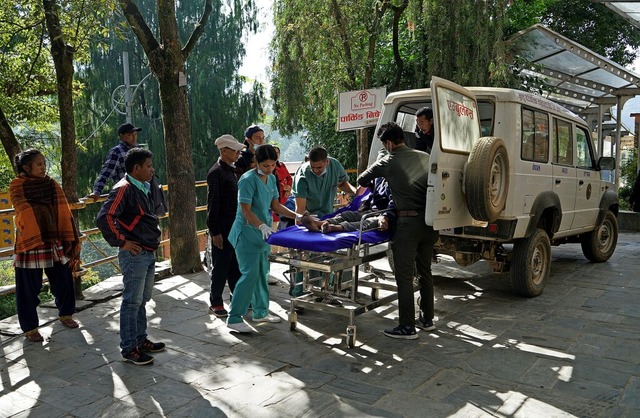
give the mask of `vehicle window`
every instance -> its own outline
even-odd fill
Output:
[[[554,118],[553,147],[553,162],[562,165],[573,165],[573,141],[572,128],[571,124],[565,121]]]
[[[582,128],[578,127],[576,137],[577,135],[577,140],[576,144],[577,146],[576,155],[577,159],[576,164],[579,168],[594,169],[595,167],[595,163],[591,146],[590,134]]]
[[[540,162],[547,162],[549,150],[549,117],[547,113],[522,107],[522,114],[521,158],[524,160]]]
[[[440,124],[439,128],[440,140],[440,146],[444,150],[460,153],[470,153],[476,140],[481,136],[480,123],[480,117],[476,102],[473,98],[444,86],[438,86],[436,98],[437,101],[436,106]]]
[[[494,109],[495,107],[493,102],[486,100],[478,100],[478,104],[480,120],[481,130],[481,136],[492,136],[493,132],[494,114]]]
[[[431,100],[427,100],[423,101],[404,103],[398,110],[395,121],[404,130],[405,144],[411,148],[416,148],[416,138],[415,134],[416,130],[416,125],[415,114],[421,107],[432,107]]]

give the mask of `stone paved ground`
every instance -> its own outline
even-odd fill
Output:
[[[24,417],[102,416],[239,417],[355,417],[370,416],[393,417],[479,417],[486,416],[543,417],[640,417],[640,281],[640,233],[622,233],[614,256],[608,263],[594,264],[585,261],[577,244],[554,248],[551,280],[542,296],[529,300],[512,294],[508,274],[493,274],[483,262],[463,269],[447,259],[435,266],[437,331],[430,333],[420,332],[419,340],[407,341],[386,338],[379,331],[394,324],[397,313],[395,303],[357,317],[357,347],[347,350],[345,343],[346,316],[308,310],[300,316],[296,332],[291,332],[287,323],[257,325],[258,333],[247,337],[228,333],[223,321],[207,315],[208,277],[205,273],[165,278],[156,284],[153,302],[149,305],[150,338],[165,341],[170,349],[156,355],[155,365],[138,367],[120,362],[117,334],[119,301],[117,277],[86,295],[101,302],[84,301],[84,309],[76,315],[83,327],[69,331],[56,322],[53,309],[41,308],[42,333],[49,338],[42,344],[27,343],[23,337],[8,335],[18,331],[15,317],[0,323],[0,416]],[[286,319],[288,284],[271,285],[273,311]],[[282,266],[272,265],[273,274],[281,278]]]

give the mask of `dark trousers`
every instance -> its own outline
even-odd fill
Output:
[[[211,277],[210,302],[211,306],[223,306],[223,302],[222,295],[227,282],[232,295],[236,285],[241,275],[238,264],[234,247],[223,234],[223,249],[219,249],[212,244],[212,268]]]
[[[40,300],[38,296],[42,288],[43,270],[38,268],[34,269],[21,268],[15,267],[16,294],[16,303],[19,322],[21,328],[24,333],[36,329],[39,325],[39,321],[36,309],[40,302]],[[51,291],[55,298],[55,304],[58,309],[59,316],[65,316],[75,314],[75,294],[71,271],[66,263],[66,265],[56,262],[53,267],[45,268],[44,272],[48,278]]]
[[[432,319],[434,315],[434,300],[433,279],[431,271],[431,262],[433,254],[433,247],[438,239],[438,232],[431,227],[425,224],[424,215],[413,217],[398,217],[396,231],[391,242],[391,248],[393,253],[398,294],[399,320],[399,325],[415,326],[414,281],[414,265],[417,270],[418,278],[420,283],[421,309],[427,319]]]

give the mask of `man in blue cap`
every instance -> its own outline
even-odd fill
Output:
[[[95,200],[100,196],[106,184],[109,180],[113,180],[114,184],[124,177],[126,173],[124,161],[124,157],[129,150],[137,146],[137,135],[142,129],[129,123],[125,123],[120,125],[117,131],[119,138],[119,143],[109,150],[102,168],[93,186],[93,192],[85,197]]]
[[[260,126],[256,125],[252,125],[247,127],[244,133],[245,139],[244,144],[246,148],[246,152],[242,154],[238,161],[238,165],[242,167],[251,167],[252,164],[255,157],[255,150],[260,146],[265,144],[265,137],[264,130]]]

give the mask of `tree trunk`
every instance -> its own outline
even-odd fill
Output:
[[[0,109],[0,140],[2,144],[5,151],[9,157],[13,166],[13,157],[22,150],[9,123],[1,107]],[[15,166],[14,167],[14,171],[16,171]]]
[[[78,201],[77,190],[77,181],[76,174],[77,170],[75,124],[73,106],[73,77],[74,73],[73,60],[74,48],[66,44],[59,20],[60,10],[55,0],[43,0],[47,30],[51,44],[51,53],[56,73],[62,152],[62,186],[69,203]]]
[[[167,159],[166,163],[167,171],[167,180],[169,188],[168,204],[169,208],[170,252],[173,274],[183,274],[202,270],[196,231],[196,199],[194,183],[195,179],[192,157],[192,148],[190,124],[186,87],[179,87],[178,82],[178,74],[170,70],[158,75],[160,98],[162,106],[164,137]],[[165,68],[172,67],[168,64]]]
[[[357,169],[359,174],[366,170],[368,163],[369,152],[368,129],[366,128],[356,129],[357,155],[358,166]]]
[[[55,0],[42,0],[45,12],[45,19],[51,45],[51,53],[56,73],[56,79],[60,125],[62,158],[61,162],[62,176],[62,187],[69,202],[78,202],[77,187],[77,169],[75,123],[73,105],[73,82],[74,70],[73,63],[75,48],[66,44],[59,19],[60,9]],[[74,280],[75,296],[78,301],[84,299],[81,286],[81,278],[77,276]],[[77,223],[77,211],[74,211],[74,216]]]
[[[192,154],[190,119],[186,90],[186,86],[179,86],[179,73],[185,73],[185,61],[202,35],[207,21],[213,9],[211,0],[205,0],[202,16],[183,49],[181,45],[176,16],[176,0],[157,0],[158,9],[158,24],[161,43],[157,40],[143,18],[134,0],[118,0],[127,20],[149,59],[150,68],[158,80],[163,119],[165,149],[166,153],[167,181],[169,188],[168,204],[169,210],[170,251],[173,274],[183,274],[202,270],[196,231],[196,216],[195,175]]]

